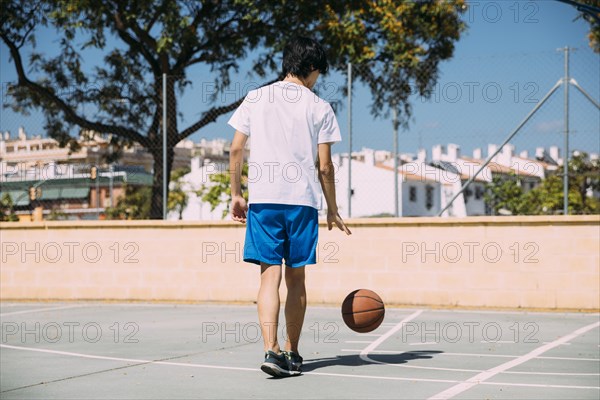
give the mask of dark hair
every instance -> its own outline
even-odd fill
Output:
[[[305,37],[295,37],[288,42],[285,47],[283,53],[283,63],[282,67],[284,76],[290,74],[302,78],[306,78],[313,70],[317,70],[321,73],[326,73],[329,67],[324,48],[322,47],[320,43],[313,39]]]

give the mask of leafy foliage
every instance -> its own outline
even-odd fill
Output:
[[[178,213],[180,221],[182,218],[182,214],[186,207],[189,201],[189,197],[183,186],[182,178],[191,171],[188,166],[187,168],[180,168],[173,171],[170,179],[172,188],[169,192],[168,196],[168,200],[167,209],[170,211],[174,211]]]
[[[517,176],[504,177],[496,176],[488,187],[484,198],[489,206],[497,213],[503,210],[514,215],[544,215],[561,214],[563,210],[563,179],[561,173],[556,173],[543,180],[539,186],[527,192],[522,189]],[[600,214],[600,199],[592,194],[600,192],[600,162],[596,159],[591,161],[586,153],[575,153],[571,159],[568,166],[569,176],[569,214]]]
[[[15,213],[13,207],[14,207],[13,202],[11,198],[8,193],[5,193],[0,200],[0,221],[7,222],[14,222],[19,221],[18,217]]]
[[[229,213],[229,208],[232,198],[231,193],[230,176],[228,172],[219,172],[221,173],[212,174],[209,179],[211,183],[203,185],[196,193],[203,202],[208,202],[211,206],[211,211],[213,211],[220,205],[225,203],[226,207],[223,211],[222,218],[225,218]],[[242,194],[245,200],[248,201],[248,193],[247,189],[248,175],[248,165],[246,162],[242,168],[242,175],[241,184]]]
[[[517,215],[521,214],[522,204],[522,200],[524,192],[515,174],[513,174],[507,177],[499,176],[500,175],[494,176],[491,183],[487,185],[487,190],[484,196],[484,199],[489,206],[493,209],[495,214],[499,213],[501,210],[505,210],[511,214]]]
[[[150,216],[150,206],[151,188],[147,186],[140,186],[124,185],[124,194],[119,197],[115,207],[110,207],[106,209],[106,214],[108,219],[148,219]]]
[[[587,21],[590,25],[590,29],[588,35],[589,45],[596,53],[600,53],[600,23],[590,15],[581,11],[578,17]],[[578,3],[585,4],[600,9],[600,0],[577,0]],[[596,17],[600,19],[600,11],[596,12]]]
[[[0,37],[8,47],[19,81],[9,89],[9,107],[24,114],[33,109],[42,109],[46,117],[45,129],[49,135],[73,150],[77,148],[76,130],[91,130],[109,138],[116,157],[128,143],[136,142],[146,148],[154,158],[154,176],[152,188],[150,217],[162,218],[162,131],[166,128],[168,142],[166,171],[170,177],[175,145],[237,107],[242,99],[226,104],[218,104],[219,95],[231,85],[231,72],[238,72],[241,61],[250,58],[252,74],[268,83],[281,79],[278,58],[287,40],[293,35],[302,34],[317,37],[327,48],[333,69],[345,71],[347,62],[358,63],[355,75],[370,86],[374,98],[372,110],[375,115],[385,114],[391,106],[401,111],[401,122],[407,123],[411,113],[409,95],[415,91],[427,97],[436,82],[438,63],[452,56],[455,44],[464,28],[459,15],[466,10],[465,0],[401,1],[389,0],[311,0],[274,2],[270,0],[153,0],[41,0],[34,2],[14,0],[1,0]],[[198,64],[207,66],[216,87],[212,105],[188,126],[180,126],[178,98],[192,82],[186,77],[188,69]],[[60,48],[59,54],[45,55],[35,45],[39,27],[54,28]],[[167,74],[166,100],[168,109],[166,127],[162,127],[162,75]],[[85,55],[88,50],[104,54],[101,65],[85,66]],[[22,59],[22,50],[25,45],[34,49],[28,61]]]
[[[50,211],[50,212],[46,218],[46,220],[52,221],[67,220],[68,218],[67,214],[64,212],[58,207],[52,207]]]

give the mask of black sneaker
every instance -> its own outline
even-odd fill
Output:
[[[298,374],[298,372],[295,373],[290,370],[290,364],[286,356],[282,353],[278,354],[270,350],[265,353],[265,359],[261,366],[261,370],[266,373],[274,377],[285,377]]]
[[[302,372],[301,368],[303,361],[303,359],[299,354],[292,351],[285,351],[281,352],[283,353],[288,361],[290,373],[295,375],[303,373]]]

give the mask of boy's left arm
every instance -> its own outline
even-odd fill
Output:
[[[245,200],[242,195],[241,186],[241,180],[244,151],[248,136],[236,130],[231,146],[230,153],[230,163],[229,170],[230,174],[231,192],[232,202],[230,208],[233,220],[243,223],[246,223],[246,214],[248,207]]]

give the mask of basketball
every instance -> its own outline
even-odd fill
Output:
[[[342,313],[343,319],[346,325],[355,332],[364,333],[371,332],[380,326],[384,318],[385,311],[384,304],[379,295],[372,291],[367,289],[359,289],[350,293],[344,300],[342,304]]]

